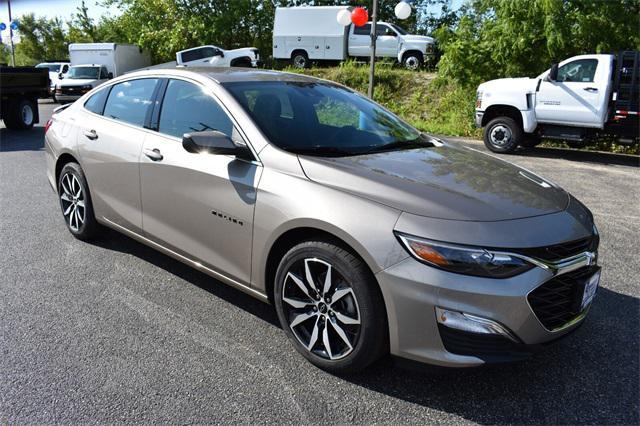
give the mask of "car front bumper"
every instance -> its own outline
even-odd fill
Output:
[[[599,269],[591,263],[582,264],[574,271],[560,275],[541,267],[536,267],[515,277],[504,279],[481,278],[447,272],[424,264],[413,258],[409,258],[376,274],[381,287],[388,315],[390,336],[390,351],[394,355],[420,362],[452,367],[471,367],[487,363],[513,361],[527,358],[545,344],[564,336],[579,326],[588,312],[589,306],[583,309],[560,327],[548,328],[541,322],[547,319],[539,315],[541,310],[532,308],[530,294],[537,294],[569,280],[570,274],[591,275]],[[445,325],[436,318],[444,311],[451,313],[461,313],[493,324],[493,329],[505,331],[491,334],[474,333],[456,326]],[[580,285],[576,279],[575,298],[581,298]]]
[[[482,122],[484,114],[484,111],[480,111],[476,110],[475,115],[475,126],[478,128],[482,128]]]

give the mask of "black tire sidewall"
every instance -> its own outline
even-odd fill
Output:
[[[274,288],[274,303],[281,326],[293,344],[297,351],[313,364],[327,371],[338,374],[356,372],[364,368],[382,356],[388,348],[388,331],[383,301],[375,279],[365,264],[348,251],[341,248],[329,242],[321,241],[308,241],[297,245],[288,251],[281,260],[276,273]],[[285,316],[282,298],[282,291],[285,277],[290,268],[295,262],[306,258],[316,258],[329,263],[349,282],[357,299],[361,322],[360,331],[352,352],[341,360],[328,360],[320,357],[310,352],[298,342],[290,328]]]
[[[294,67],[300,69],[305,69],[309,67],[309,61],[308,56],[304,53],[295,53],[292,58],[292,62]],[[298,58],[299,57],[304,59],[304,64],[302,67],[298,67],[296,63],[296,58]]]
[[[499,117],[490,121],[485,128],[483,137],[485,146],[492,152],[501,153],[511,153],[515,151],[522,140],[522,130],[515,120],[509,117]],[[501,146],[493,144],[491,140],[491,132],[498,124],[509,128],[512,136],[510,142]]]
[[[63,219],[70,233],[77,238],[83,240],[88,240],[96,236],[98,225],[95,218],[89,187],[83,172],[79,164],[71,162],[66,164],[61,171],[58,180],[57,184],[58,200],[60,204],[61,211],[64,212],[64,208],[60,196],[62,189],[62,178],[67,174],[71,173],[78,179],[85,197],[85,221],[75,232],[69,225],[63,215]]]

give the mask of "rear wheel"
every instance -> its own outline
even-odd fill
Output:
[[[61,208],[68,230],[77,238],[83,240],[89,240],[94,238],[99,232],[99,225],[95,219],[92,203],[86,179],[80,166],[76,163],[67,163],[63,168],[60,174],[58,182],[58,193]]]
[[[277,313],[282,327],[298,351],[313,364],[325,370],[336,373],[350,373],[363,369],[382,356],[388,348],[386,318],[383,301],[375,280],[365,264],[349,252],[331,243],[322,241],[307,241],[294,247],[283,257],[277,270],[274,297]]]
[[[32,128],[35,123],[36,111],[36,107],[33,101],[27,99],[23,99],[12,102],[9,106],[9,110],[7,116],[4,121],[7,128],[17,130],[26,130]]]
[[[292,56],[292,63],[295,68],[302,69],[309,68],[310,63],[309,60],[308,55],[303,51],[296,51]]]
[[[514,151],[523,140],[523,131],[516,121],[510,117],[497,117],[489,122],[484,129],[484,143],[487,148],[493,152],[500,153],[510,153]]]

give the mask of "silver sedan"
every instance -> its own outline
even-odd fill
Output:
[[[333,373],[360,370],[386,354],[447,366],[471,366],[526,358],[542,345],[568,333],[581,324],[596,294],[600,272],[597,262],[598,234],[589,210],[557,185],[514,165],[467,148],[456,147],[420,132],[374,102],[345,87],[326,81],[287,73],[237,69],[186,69],[140,71],[112,80],[82,96],[77,102],[59,109],[45,128],[48,177],[59,198],[62,215],[70,232],[82,241],[98,237],[103,227],[113,228],[274,306],[281,323],[296,349],[314,364]]]

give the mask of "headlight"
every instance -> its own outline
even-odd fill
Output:
[[[534,267],[534,265],[518,257],[505,253],[476,247],[462,246],[432,241],[396,232],[398,238],[410,254],[418,260],[431,266],[451,272],[474,276],[498,278],[508,278],[524,272]]]
[[[85,90],[91,90],[93,87],[90,85],[84,85],[82,88]]]

